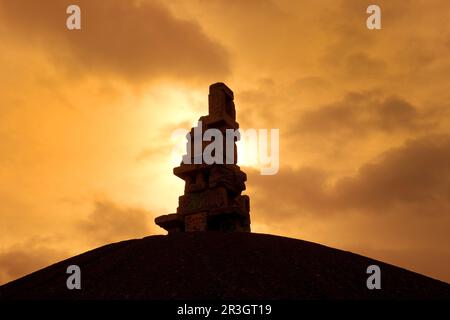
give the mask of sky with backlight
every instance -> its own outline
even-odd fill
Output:
[[[182,159],[173,154],[172,130],[191,127],[207,110],[208,85],[221,81],[234,90],[238,121],[242,128],[280,128],[280,171],[274,176],[260,176],[257,163],[242,158],[239,163],[248,174],[247,191],[251,200],[252,231],[308,240],[369,256],[450,282],[450,3],[446,1],[356,1],[219,0],[197,1],[45,0],[0,0],[0,284],[50,264],[106,243],[164,233],[152,221],[158,215],[175,212],[178,198],[183,192],[183,182],[172,174],[172,169]],[[366,7],[375,2],[382,9],[382,30],[366,29]],[[82,15],[82,31],[66,30],[67,5],[79,4]]]

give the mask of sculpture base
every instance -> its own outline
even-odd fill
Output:
[[[168,235],[178,232],[214,231],[231,232],[250,232],[250,217],[248,213],[244,214],[232,207],[228,208],[223,208],[209,212],[199,212],[187,214],[186,215],[174,214],[163,215],[156,218],[155,223],[162,228],[168,231]]]

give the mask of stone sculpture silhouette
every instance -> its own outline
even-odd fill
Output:
[[[156,224],[167,230],[169,234],[176,232],[207,231],[239,231],[250,232],[249,197],[241,194],[245,188],[246,174],[242,172],[237,164],[237,153],[236,142],[239,137],[235,137],[231,155],[226,154],[229,149],[224,146],[223,160],[221,164],[215,163],[206,165],[201,154],[194,154],[194,143],[187,143],[191,151],[187,156],[192,161],[184,161],[173,170],[174,174],[185,181],[184,195],[179,197],[179,205],[176,213],[160,216],[155,219]],[[224,83],[214,83],[209,88],[209,115],[200,117],[199,122],[204,133],[207,129],[219,129],[224,137],[227,129],[238,129],[239,125],[236,121],[236,113],[233,93]],[[194,141],[194,127],[188,134],[188,141]],[[202,152],[210,142],[202,141]]]

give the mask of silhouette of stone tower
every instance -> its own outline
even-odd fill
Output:
[[[167,230],[169,234],[176,232],[205,231],[239,231],[250,232],[249,197],[240,193],[245,189],[246,174],[242,172],[237,164],[237,153],[236,142],[240,136],[235,135],[231,154],[227,154],[226,141],[226,129],[238,130],[239,125],[236,121],[236,113],[233,93],[224,83],[214,83],[209,88],[209,114],[199,118],[199,125],[188,133],[187,153],[179,166],[174,168],[174,174],[185,181],[184,195],[179,197],[179,205],[176,213],[160,216],[155,219],[156,224]],[[200,127],[201,123],[202,134],[208,129],[218,129],[223,135],[223,154],[218,156],[224,160],[220,163],[207,164],[202,157],[205,147],[212,143],[194,135]],[[202,141],[200,151],[194,149],[195,139]]]

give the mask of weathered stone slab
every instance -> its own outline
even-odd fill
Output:
[[[210,169],[208,185],[211,188],[218,186],[224,187],[234,195],[239,195],[245,188],[246,174],[241,171],[238,166],[234,165],[230,165],[226,166],[214,166]]]
[[[223,187],[218,187],[218,188],[206,190],[202,192],[190,193],[184,195],[179,198],[179,205],[177,213],[181,214],[185,214],[202,211],[207,211],[213,208],[228,206],[228,202],[227,191]]]
[[[196,213],[185,216],[185,231],[187,232],[200,231],[206,231],[207,229],[207,213],[205,212],[199,212],[201,213]]]
[[[164,215],[160,216],[155,219],[155,223],[169,232],[169,234],[176,232],[184,231],[184,220],[177,214],[167,214],[169,215]]]
[[[209,91],[209,115],[213,118],[220,117],[225,114],[231,118],[231,119],[236,120],[236,114],[234,102],[233,103],[234,97],[233,93],[224,83],[217,83],[210,86]]]

